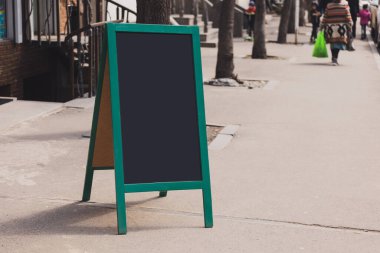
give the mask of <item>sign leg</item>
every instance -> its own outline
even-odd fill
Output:
[[[126,223],[127,225],[126,216],[126,210],[125,199],[125,195],[122,191],[122,193],[117,193],[116,200],[117,215],[118,229],[118,234],[121,235],[126,234],[127,232],[127,228]]]
[[[120,167],[115,167],[115,175],[116,205],[117,217],[118,229],[118,233],[119,235],[126,234],[127,232],[127,223],[126,210],[125,195],[123,178],[119,175],[121,170],[120,171]]]
[[[82,198],[82,201],[86,201],[90,200],[92,186],[94,170],[93,169],[90,165],[88,165],[86,171],[85,181],[84,186]]]
[[[213,217],[212,206],[211,191],[210,187],[206,187],[202,189],[203,196],[204,214],[204,223],[206,228],[212,228],[213,226]]]
[[[160,191],[159,193],[159,197],[166,197],[167,195],[167,191]]]

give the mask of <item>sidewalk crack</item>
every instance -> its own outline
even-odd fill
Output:
[[[244,222],[259,222],[272,224],[276,225],[280,224],[284,224],[293,226],[297,226],[323,229],[343,231],[358,232],[372,233],[376,234],[380,234],[380,229],[356,228],[358,227],[340,226],[328,225],[313,223],[308,223],[293,221],[282,220],[261,218],[253,217],[246,217],[227,215],[218,214],[214,214],[214,218],[218,219],[235,221]],[[137,211],[137,210],[146,212],[166,214],[175,215],[179,215],[191,217],[202,217],[203,213],[199,212],[195,212],[176,210],[171,210],[160,208],[137,206],[131,204],[126,206],[128,206],[128,210],[133,211]],[[54,202],[63,204],[66,203],[77,203],[86,206],[95,208],[99,208],[116,209],[115,204],[110,204],[94,202],[84,202],[61,198],[31,198],[34,200]],[[0,195],[0,199],[21,200],[32,200],[28,197],[23,198]]]
[[[249,222],[263,222],[275,224],[285,224],[294,226],[298,226],[314,228],[319,228],[324,229],[345,231],[373,233],[380,234],[380,229],[357,228],[357,227],[342,226],[326,225],[314,223],[306,223],[294,221],[279,220],[273,219],[269,219],[253,217],[247,217],[233,216],[227,215],[215,214],[214,217],[218,219],[238,221]],[[180,211],[177,210],[175,211],[165,209],[145,207],[133,207],[132,210],[136,209],[148,212],[164,213],[169,214],[176,214],[188,216],[203,216],[203,213]]]

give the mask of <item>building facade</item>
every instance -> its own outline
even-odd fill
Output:
[[[82,0],[69,1],[65,0],[0,0],[0,96],[16,97],[20,99],[51,101],[65,101],[84,94],[89,91],[88,65],[89,51],[88,46],[92,28],[88,26],[93,23],[102,21],[102,3],[108,1]],[[86,26],[89,30],[79,31]]]

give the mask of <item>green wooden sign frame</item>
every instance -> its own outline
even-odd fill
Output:
[[[209,228],[213,227],[213,218],[209,166],[207,140],[204,101],[200,46],[199,28],[195,26],[180,26],[158,25],[136,24],[120,24],[108,23],[106,26],[106,35],[104,40],[99,75],[98,92],[96,98],[92,126],[85,180],[82,201],[88,201],[90,198],[94,171],[114,169],[115,173],[116,200],[117,212],[118,234],[127,234],[127,226],[125,193],[159,191],[159,197],[166,197],[167,191],[176,190],[184,190],[201,189],[203,194],[204,222],[205,227]],[[116,39],[116,32],[160,33],[165,34],[190,34],[192,38],[194,63],[195,89],[198,120],[202,177],[201,181],[159,182],[152,183],[124,184],[124,176],[122,144],[122,128],[121,124],[118,70]],[[101,105],[101,97],[103,87],[104,71],[107,66],[109,69],[110,101],[111,101],[112,121],[113,151],[114,163],[114,167],[93,167],[94,152],[99,118],[99,112]],[[108,56],[108,66],[105,65]]]

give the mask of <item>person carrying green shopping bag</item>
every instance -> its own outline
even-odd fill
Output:
[[[351,32],[353,23],[348,4],[345,0],[334,0],[328,4],[321,22],[321,31],[323,30],[325,34],[326,43],[330,43],[330,45],[332,56],[332,65],[337,67],[338,63],[338,55],[340,50],[345,50],[349,49],[350,37]]]
[[[321,30],[318,34],[314,47],[313,52],[313,57],[322,58],[327,58],[328,56],[327,50],[326,43],[324,36],[324,34]]]

